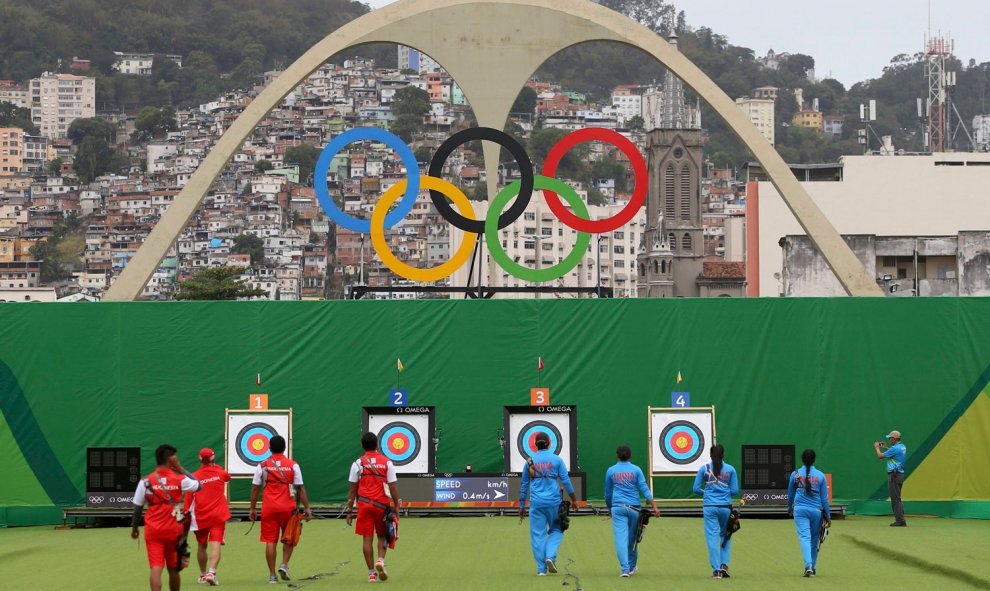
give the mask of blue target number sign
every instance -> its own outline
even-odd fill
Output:
[[[541,433],[546,433],[549,437],[550,443],[548,449],[556,455],[560,455],[563,443],[561,435],[557,427],[546,421],[537,420],[526,424],[519,432],[516,444],[519,452],[524,458],[532,457],[537,453],[538,449],[536,445],[536,436]]]
[[[687,408],[691,406],[690,401],[690,392],[671,392],[671,406],[677,408]]]
[[[271,438],[279,434],[274,427],[266,423],[256,422],[244,426],[237,434],[235,441],[237,455],[245,464],[256,465],[271,457],[270,442]]]
[[[409,391],[406,389],[393,389],[389,391],[389,406],[396,407],[404,407],[408,406],[408,399]]]
[[[418,431],[406,422],[396,421],[386,425],[379,431],[378,436],[380,452],[387,458],[392,461],[394,466],[402,466],[413,462],[420,453],[422,444]]]
[[[659,438],[659,447],[663,456],[672,463],[680,465],[689,465],[700,457],[706,446],[705,438],[700,428],[693,423],[681,420],[670,423],[661,432]]]

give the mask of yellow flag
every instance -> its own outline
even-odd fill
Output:
[[[680,371],[678,371],[677,376],[676,383],[679,384],[683,381],[683,379]]]
[[[400,358],[397,358],[397,371],[401,373],[404,369],[403,363],[402,363]]]

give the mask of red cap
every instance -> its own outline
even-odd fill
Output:
[[[201,461],[205,460],[209,460],[213,458],[215,454],[213,450],[209,448],[204,448],[200,450],[199,455]]]

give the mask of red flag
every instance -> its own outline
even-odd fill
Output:
[[[542,360],[542,357],[539,357],[538,360],[538,371],[542,371],[543,367],[544,369],[544,364]]]
[[[257,373],[256,378],[256,385],[259,386],[261,385],[261,377],[260,373]]]

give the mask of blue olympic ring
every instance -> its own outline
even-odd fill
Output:
[[[527,455],[531,457],[535,455],[536,452],[529,447],[529,440],[537,433],[545,433],[549,436],[550,442],[548,449],[554,453],[557,453],[559,444],[556,433],[552,430],[543,425],[536,425],[526,430],[521,438],[523,449]]]
[[[689,460],[697,456],[700,444],[703,438],[696,427],[678,426],[680,427],[671,429],[665,435],[663,441],[663,446],[665,454],[677,460]],[[692,445],[686,452],[680,453],[675,450],[671,441],[674,436],[683,432],[688,432],[692,440]]]
[[[408,180],[408,185],[403,197],[392,211],[385,217],[385,228],[390,228],[396,225],[412,210],[419,192],[420,174],[417,161],[412,151],[398,136],[376,127],[358,127],[347,130],[333,139],[322,151],[314,169],[314,187],[319,202],[330,218],[340,226],[357,233],[370,233],[370,219],[357,219],[343,212],[332,199],[326,185],[329,167],[334,156],[347,145],[356,141],[369,140],[384,143],[397,153],[405,166]]]
[[[409,428],[398,426],[394,426],[386,430],[381,436],[383,454],[393,461],[401,462],[410,458],[417,450],[417,440],[415,435]],[[405,435],[409,443],[407,450],[400,454],[393,451],[388,445],[389,438],[394,435]]]
[[[269,429],[262,427],[256,427],[245,432],[242,436],[240,442],[241,451],[245,458],[249,458],[253,461],[262,462],[272,455],[270,448],[266,450],[263,454],[259,454],[249,449],[247,444],[253,434],[261,434],[270,440],[275,434]]]

